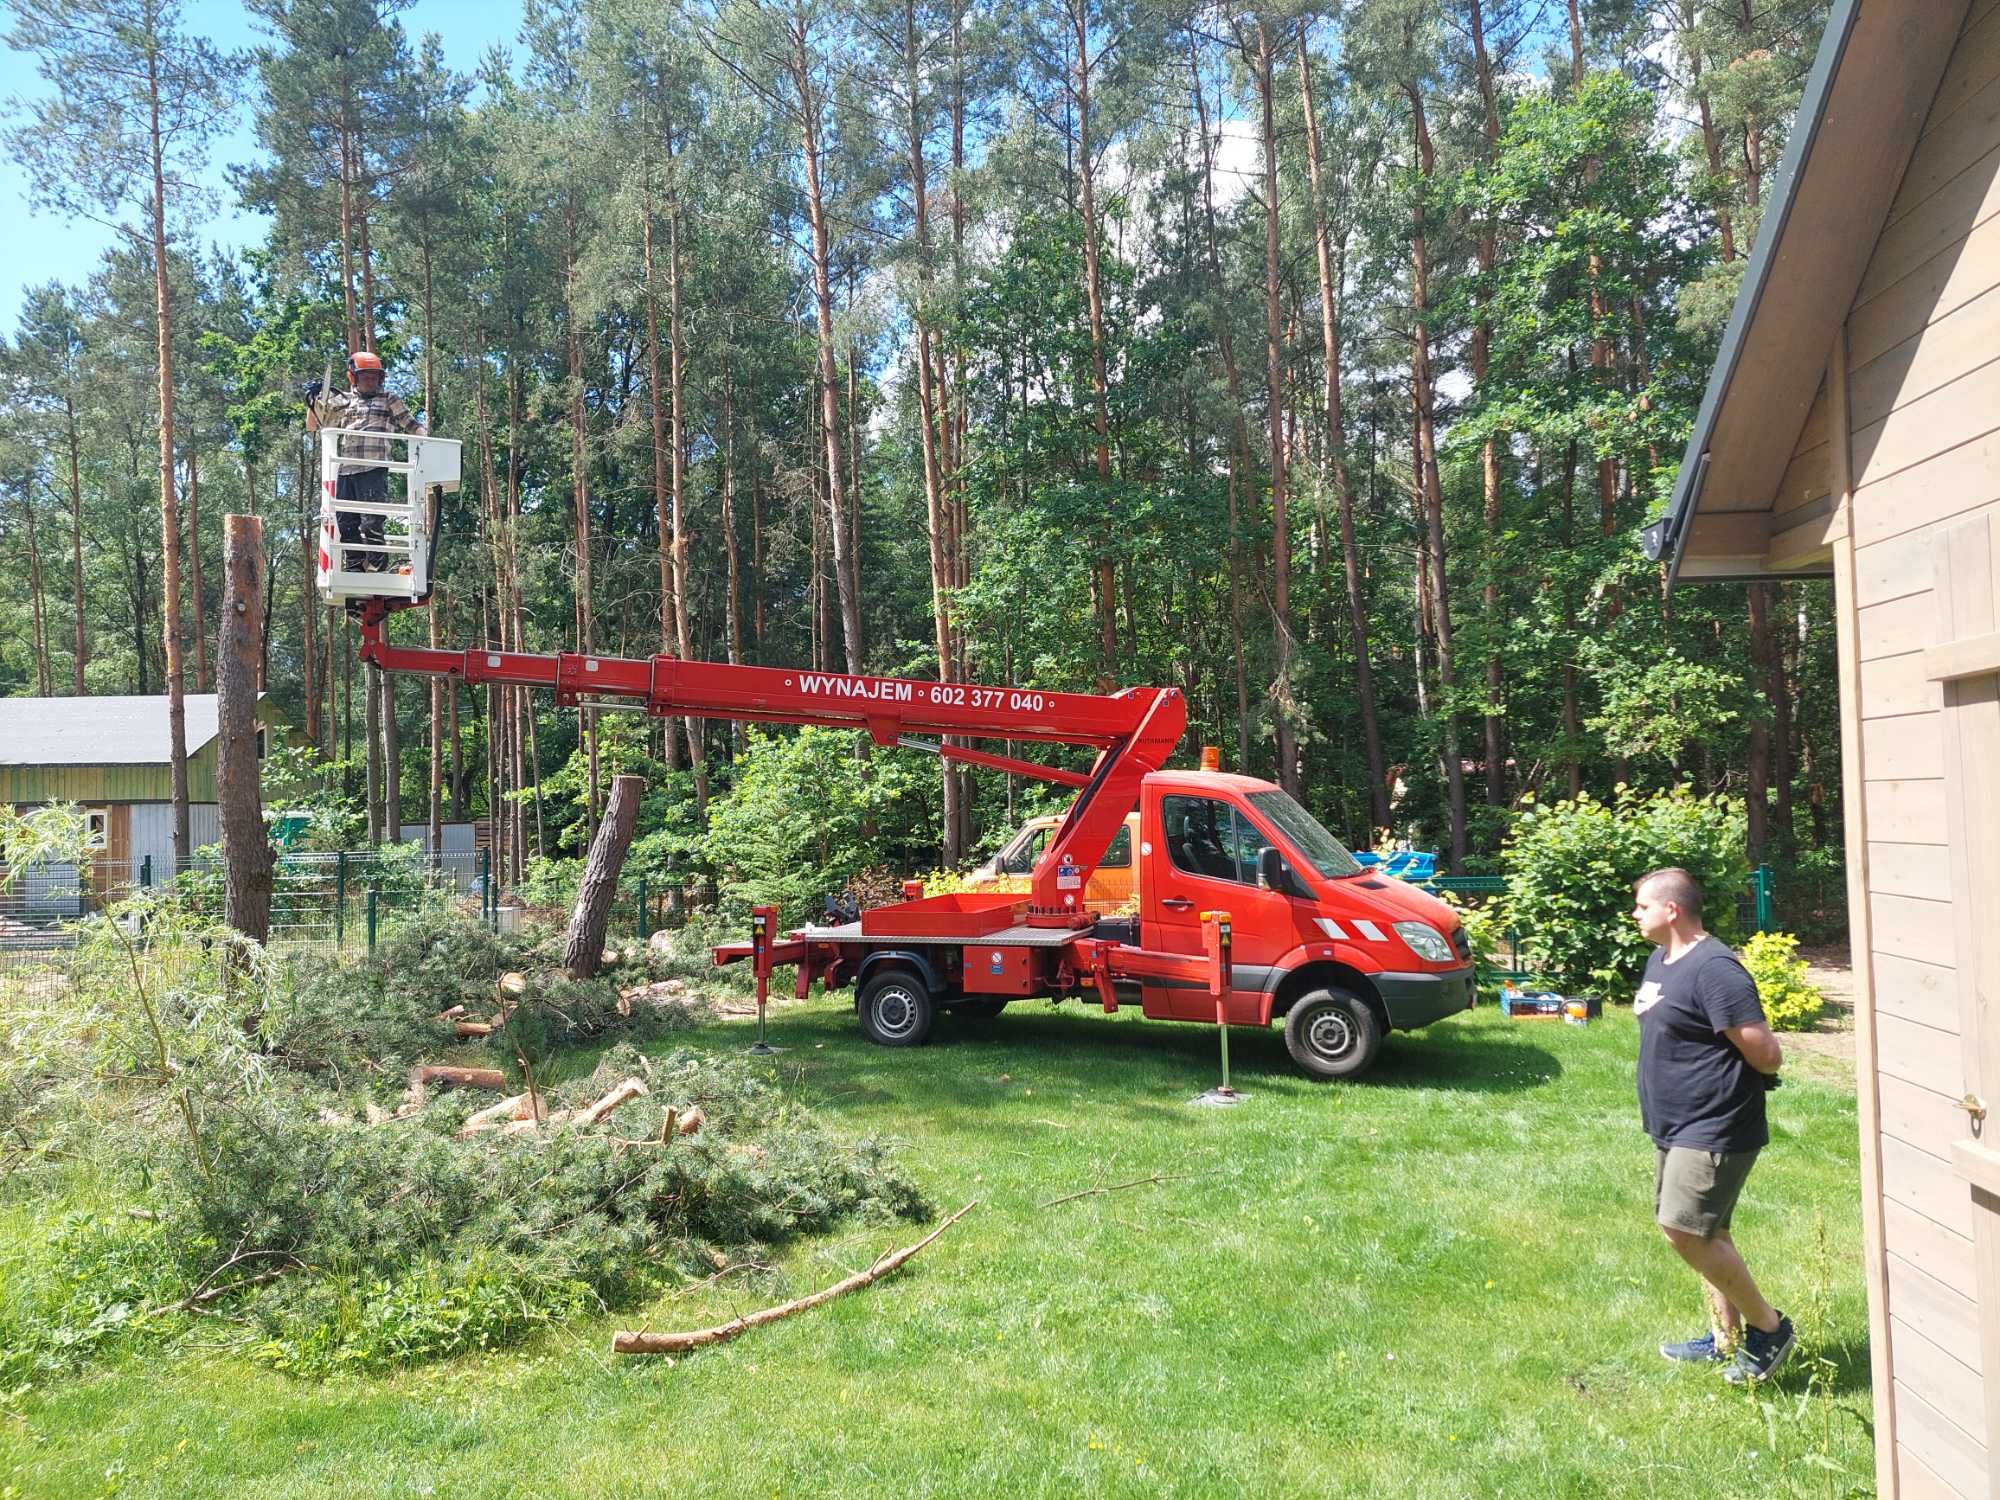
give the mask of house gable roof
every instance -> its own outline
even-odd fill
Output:
[[[171,759],[167,697],[130,695],[32,698],[0,698],[0,766],[34,766],[166,765]],[[218,730],[218,699],[216,694],[186,694],[186,750],[191,757],[216,737]]]
[[[1830,352],[1866,269],[1967,13],[1969,0],[1840,0],[1834,5],[1666,512],[1643,536],[1647,556],[1669,561],[1669,577],[1746,578],[1827,571],[1819,562],[1795,563],[1773,547],[1771,512],[1777,490],[1828,366]],[[1786,526],[1814,518],[1786,513]],[[1839,497],[1817,502],[1829,513]]]

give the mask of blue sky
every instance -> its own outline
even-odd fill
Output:
[[[26,178],[10,155],[0,156],[0,214],[6,228],[0,244],[0,330],[11,336],[25,288],[59,278],[74,285],[88,278],[115,233],[91,220],[67,221],[55,213],[31,213]],[[413,47],[426,31],[440,34],[448,61],[459,71],[472,71],[491,44],[514,45],[521,18],[520,0],[415,0],[399,17]],[[226,186],[224,166],[255,156],[247,102],[238,109],[234,130],[213,142],[207,178],[219,191],[217,216],[203,231],[203,240],[237,248],[262,240],[263,216],[239,212]],[[187,0],[184,11],[185,28],[229,49],[248,48],[265,40],[242,5],[221,0]],[[0,44],[0,101],[35,98],[45,90],[33,57]]]

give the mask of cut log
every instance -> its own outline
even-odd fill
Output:
[[[427,1086],[434,1083],[442,1086],[500,1090],[506,1086],[505,1074],[499,1069],[444,1065],[423,1065],[412,1070],[411,1081],[413,1085]]]
[[[698,1132],[705,1123],[705,1118],[700,1108],[696,1106],[678,1118],[674,1128],[677,1135],[690,1136]]]
[[[463,1019],[468,1015],[467,1008],[464,1004],[459,1004],[439,1013],[437,1019],[441,1021],[455,1021]]]
[[[589,852],[565,947],[565,969],[574,979],[594,978],[605,956],[604,940],[619,878],[633,836],[645,779],[637,775],[614,776],[608,803]]]
[[[523,1092],[470,1115],[456,1135],[461,1139],[508,1122],[524,1118],[530,1107],[530,1096]]]
[[[516,971],[509,971],[501,976],[497,986],[502,995],[511,999],[517,999],[526,993],[527,981],[524,975]]]
[[[978,1203],[975,1199],[953,1214],[920,1242],[884,1255],[866,1270],[805,1297],[739,1317],[724,1325],[678,1333],[655,1333],[644,1330],[614,1331],[612,1347],[616,1354],[668,1354],[684,1352],[726,1341],[748,1330],[814,1308],[848,1292],[864,1287],[896,1270],[935,1241]]]
[[[502,1023],[466,1021],[462,1020],[455,1023],[455,1034],[461,1038],[482,1038],[490,1035]]]
[[[574,1114],[576,1123],[586,1127],[595,1125],[623,1103],[649,1093],[643,1080],[633,1077],[626,1079],[599,1100]]]

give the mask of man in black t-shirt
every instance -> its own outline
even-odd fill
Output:
[[[1666,867],[1636,882],[1633,919],[1654,948],[1633,1006],[1640,1028],[1638,1091],[1643,1126],[1656,1143],[1656,1221],[1677,1253],[1705,1279],[1714,1316],[1712,1330],[1689,1340],[1660,1346],[1665,1358],[1689,1362],[1722,1362],[1735,1355],[1724,1375],[1733,1384],[1768,1376],[1792,1352],[1793,1324],[1764,1299],[1730,1235],[1732,1210],[1760,1150],[1769,1142],[1764,1095],[1776,1082],[1782,1051],[1766,1020],[1754,981],[1730,949],[1702,928],[1702,888],[1685,870]]]

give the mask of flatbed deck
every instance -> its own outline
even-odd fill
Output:
[[[960,947],[975,946],[1012,946],[1046,948],[1062,947],[1078,937],[1090,935],[1090,928],[1065,929],[1036,927],[1022,924],[971,937],[963,935],[863,933],[859,920],[835,926],[808,926],[798,930],[798,937],[812,942],[929,945]]]

